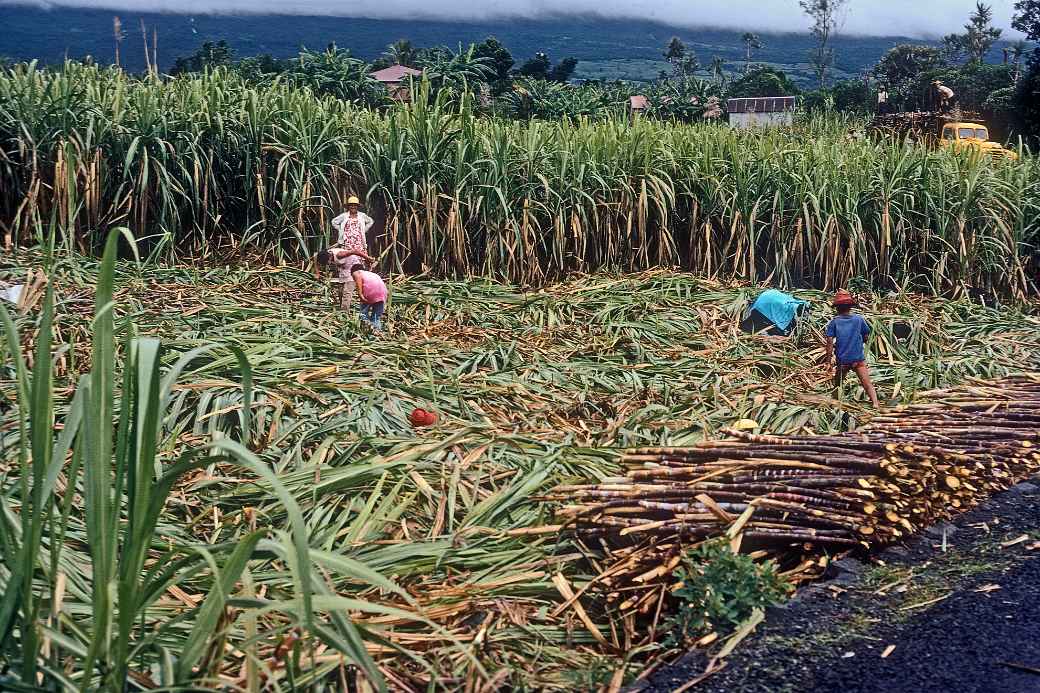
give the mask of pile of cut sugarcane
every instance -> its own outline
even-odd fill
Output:
[[[977,112],[963,110],[956,108],[948,112],[932,111],[916,111],[881,114],[874,117],[868,126],[868,130],[875,132],[887,132],[903,136],[910,134],[919,137],[937,137],[944,124],[963,120],[968,121],[978,121],[983,117]]]
[[[1040,376],[1024,376],[996,382],[926,393],[928,402],[905,407],[875,417],[861,431],[836,435],[767,436],[727,430],[736,440],[710,441],[688,448],[641,448],[623,458],[634,467],[623,477],[608,478],[599,484],[557,487],[553,499],[572,502],[558,512],[585,537],[608,538],[658,536],[694,541],[739,531],[748,545],[770,548],[794,543],[843,547],[890,542],[953,512],[970,508],[981,500],[1040,469]]]

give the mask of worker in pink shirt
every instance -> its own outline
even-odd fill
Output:
[[[382,333],[381,318],[384,312],[388,292],[384,281],[379,275],[365,269],[363,265],[359,263],[353,266],[350,272],[356,286],[361,305],[361,318],[369,323],[373,330]]]
[[[338,247],[333,247],[326,250],[321,251],[316,255],[315,277],[320,279],[323,271],[330,267],[335,271],[337,277],[334,281],[337,286],[337,304],[345,311],[349,312],[356,283],[351,276],[351,270],[362,258],[373,263],[373,258],[363,251],[357,250],[348,250]]]

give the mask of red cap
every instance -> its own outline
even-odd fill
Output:
[[[857,303],[855,299],[846,289],[839,289],[836,293],[832,301],[833,306],[853,306]]]

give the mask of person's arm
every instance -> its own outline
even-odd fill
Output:
[[[360,272],[356,272],[353,276],[357,290],[359,296],[363,303],[364,295],[363,290],[364,284],[363,279]]]
[[[863,340],[865,345],[867,342],[872,330],[866,320],[861,318],[861,331]]]
[[[363,248],[343,248],[337,252],[339,252],[345,256],[350,255],[355,255],[370,262],[375,260]]]
[[[330,221],[334,231],[334,245],[338,245],[342,242],[343,226],[346,218],[346,214],[339,214]]]
[[[828,366],[833,363],[835,357],[834,352],[834,345],[836,334],[836,332],[833,320],[828,323],[825,329],[825,355],[826,363]]]
[[[362,223],[362,235],[365,246],[362,257],[372,264],[377,260],[367,253],[368,232],[374,224],[374,220],[369,216],[363,212],[359,212],[360,219]]]
[[[354,255],[359,257],[369,262],[374,262],[374,258],[371,257],[367,252],[362,249],[346,249],[342,251],[345,255]]]

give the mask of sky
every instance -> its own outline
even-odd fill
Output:
[[[33,4],[53,8],[64,6],[111,9],[126,11],[173,12],[185,14],[228,13],[329,15],[334,16],[405,19],[409,18],[480,21],[515,17],[548,19],[558,14],[585,15],[618,19],[640,19],[687,27],[711,27],[768,32],[805,32],[808,23],[795,0],[504,0],[302,0],[0,0],[0,4]],[[975,5],[976,0],[849,0],[842,34],[888,36],[897,35],[932,38],[960,30]],[[1013,0],[987,0],[993,7],[995,25],[1003,29],[1007,38],[1019,38],[1018,34],[1010,31]]]

